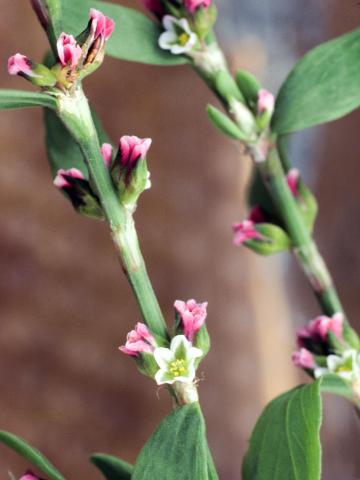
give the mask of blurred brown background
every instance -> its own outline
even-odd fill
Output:
[[[236,149],[211,128],[202,110],[212,97],[196,76],[184,67],[166,68],[144,66],[107,59],[102,70],[85,82],[88,95],[96,107],[113,140],[126,133],[152,137],[154,142],[149,159],[154,187],[142,197],[136,218],[145,258],[158,296],[167,318],[171,321],[173,300],[192,298],[209,301],[209,325],[213,347],[202,369],[205,377],[199,389],[208,426],[209,439],[222,480],[239,480],[240,463],[251,430],[266,401],[300,381],[300,375],[289,362],[295,327],[318,313],[318,309],[294,262],[286,256],[264,259],[232,246],[230,224],[244,215],[243,197],[250,164],[240,159]],[[42,114],[38,109],[0,113],[0,382],[0,428],[15,432],[43,451],[68,478],[102,478],[86,459],[94,451],[110,452],[132,462],[152,430],[171,407],[166,392],[157,390],[117,349],[140,315],[120,269],[105,225],[77,217],[62,196],[52,187],[43,144]],[[249,68],[264,78],[267,86],[276,89],[296,58],[315,44],[359,25],[360,8],[354,0],[255,1],[224,0],[219,3],[221,19],[219,29],[234,67]],[[359,326],[360,306],[358,300],[360,261],[358,208],[359,148],[357,139],[360,116],[357,112],[338,122],[298,137],[294,157],[319,195],[321,211],[316,233],[353,322]],[[359,424],[349,404],[333,397],[325,402],[323,479],[357,479],[360,475],[360,462],[356,447],[360,437]],[[0,72],[1,88],[29,88],[23,80],[6,76],[6,59],[18,50],[39,61],[47,45],[27,2],[2,0],[0,22]],[[0,475],[5,479],[9,470],[20,476],[27,464],[0,446]]]

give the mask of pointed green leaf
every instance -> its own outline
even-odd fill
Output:
[[[108,55],[119,59],[148,64],[165,65],[174,65],[183,64],[187,61],[185,57],[181,55],[174,55],[159,48],[158,43],[158,39],[162,31],[159,25],[138,11],[108,2],[84,0],[80,1],[68,0],[62,0],[63,19],[64,31],[77,35],[86,28],[89,18],[89,9],[94,8],[98,9],[115,21],[116,25],[115,29],[107,44],[106,51]]]
[[[191,479],[202,480],[217,480],[217,475],[210,456],[206,439],[204,420],[200,408],[197,402],[178,408],[164,419],[145,445],[140,453],[136,463],[134,472],[131,480],[153,480],[157,479],[176,480],[187,480]]]
[[[287,133],[297,131],[340,118],[360,106],[360,57],[359,53],[360,35],[360,29],[351,32],[318,46],[305,55],[297,64],[290,74],[281,88],[276,103],[275,112],[272,123],[273,130],[278,133]]]
[[[128,463],[114,456],[100,453],[95,453],[90,458],[91,462],[101,471],[107,480],[131,480],[131,477],[134,467]]]
[[[267,406],[259,419],[251,436],[250,445],[243,464],[243,480],[320,480],[321,470],[321,458],[320,429],[322,414],[322,409],[320,391],[320,381],[298,387],[278,397]]]
[[[34,107],[46,107],[52,109],[56,109],[56,100],[49,95],[42,93],[32,92],[17,90],[10,90],[2,89],[0,92],[0,110],[5,109],[14,109]]]
[[[8,447],[29,461],[32,465],[36,467],[44,473],[51,480],[64,480],[64,478],[56,468],[45,458],[41,452],[36,449],[32,447],[26,442],[22,439],[8,432],[0,431],[0,442],[4,443]]]
[[[222,133],[228,136],[233,139],[237,140],[246,141],[246,136],[240,129],[228,116],[212,105],[207,105],[207,113],[210,120],[213,125]]]

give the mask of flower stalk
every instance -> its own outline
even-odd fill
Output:
[[[167,338],[167,332],[165,322],[159,305],[151,284],[140,249],[134,222],[132,216],[119,201],[109,173],[101,156],[100,145],[87,100],[80,85],[74,91],[58,95],[58,115],[80,147],[86,160],[92,182],[95,188],[111,231],[112,237],[120,256],[124,271],[132,288],[138,303],[145,323],[158,335]]]

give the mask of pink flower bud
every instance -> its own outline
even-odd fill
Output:
[[[249,214],[248,219],[249,220],[256,224],[257,223],[265,223],[266,221],[265,215],[264,214],[260,206],[255,206],[250,210]]]
[[[286,176],[289,189],[290,189],[293,195],[293,196],[297,197],[299,193],[298,188],[298,184],[300,176],[300,173],[298,169],[294,168],[293,168],[288,171],[288,172]]]
[[[161,0],[142,0],[142,2],[147,9],[156,15],[158,15],[160,17],[161,17],[165,14],[165,10],[161,2]]]
[[[92,8],[90,11],[90,17],[92,24],[92,29],[94,32],[94,40],[98,37],[103,37],[106,42],[111,35],[115,27],[115,23],[111,18],[107,17],[101,12],[97,10]]]
[[[119,142],[119,146],[120,162],[122,166],[126,166],[131,167],[140,158],[144,160],[151,145],[152,141],[150,138],[142,139],[135,136],[122,136]]]
[[[182,323],[184,334],[188,339],[188,340],[192,342],[195,334],[201,328],[205,321],[207,316],[207,302],[201,303],[196,303],[196,300],[191,299],[186,302],[179,300],[175,301],[174,306],[176,310],[180,315]]]
[[[304,348],[301,348],[300,350],[293,353],[292,356],[292,360],[296,367],[307,369],[312,369],[316,366],[314,358],[310,351]]]
[[[33,474],[31,470],[29,470],[19,479],[22,480],[42,480],[39,477],[34,474]]]
[[[322,342],[326,342],[327,340],[328,333],[331,332],[340,339],[342,336],[343,328],[343,324],[344,318],[342,313],[337,313],[330,317],[324,315],[318,317],[311,321],[310,321],[308,325],[298,330],[297,335],[297,344],[301,347],[305,345],[310,341],[314,343]]]
[[[101,154],[103,158],[105,164],[107,168],[110,168],[112,161],[112,157],[113,149],[112,145],[108,143],[104,143],[101,147]]]
[[[72,68],[76,67],[82,54],[82,49],[77,43],[74,37],[65,33],[62,33],[59,38],[57,42],[57,50],[60,61],[63,66],[69,66]]]
[[[186,9],[191,13],[193,13],[197,10],[195,9],[202,7],[207,8],[211,5],[212,1],[213,0],[184,0],[184,4]]]
[[[245,220],[242,222],[233,224],[232,228],[234,233],[233,241],[236,246],[240,246],[245,242],[249,240],[260,240],[264,238],[260,233],[256,231],[253,220]]]
[[[127,340],[125,346],[119,347],[120,351],[128,355],[133,356],[138,356],[139,353],[152,353],[156,347],[156,342],[154,338],[149,331],[146,325],[142,323],[137,323],[134,330],[130,331],[127,336]]]
[[[8,58],[8,73],[11,75],[26,75],[31,76],[33,75],[32,66],[32,62],[24,55],[18,53]]]
[[[258,93],[258,101],[257,108],[259,113],[267,112],[270,116],[273,113],[275,104],[275,99],[272,93],[271,93],[265,89],[260,89]]]
[[[53,183],[56,187],[60,189],[68,187],[71,187],[71,185],[66,177],[67,177],[84,180],[85,178],[81,171],[75,168],[70,168],[72,169],[66,170],[62,169],[58,170],[57,174],[53,182]]]

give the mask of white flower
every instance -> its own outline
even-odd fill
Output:
[[[318,378],[327,373],[334,373],[338,375],[345,380],[352,382],[356,381],[360,379],[360,355],[357,351],[353,349],[349,349],[344,352],[341,356],[335,355],[329,355],[327,358],[327,368],[323,368],[319,367],[315,369],[314,374],[316,378]]]
[[[186,53],[192,50],[198,39],[196,34],[191,29],[188,20],[184,18],[178,19],[170,15],[165,15],[162,21],[165,32],[160,35],[159,40],[159,47],[165,50],[170,50],[171,53],[177,55]]]
[[[178,382],[191,383],[195,377],[195,360],[203,355],[203,350],[193,347],[184,335],[178,335],[173,338],[169,348],[160,347],[155,349],[153,354],[157,363],[160,368],[156,374],[155,379],[158,385],[166,384],[172,384],[177,381]]]

